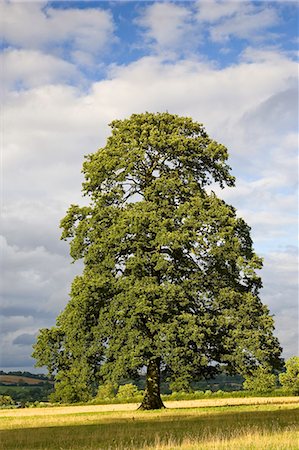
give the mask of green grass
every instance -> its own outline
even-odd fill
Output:
[[[222,407],[175,409],[143,412],[139,411],[93,412],[82,413],[79,408],[70,413],[57,415],[49,413],[49,408],[46,413],[37,415],[36,410],[26,411],[16,411],[15,416],[7,416],[3,413],[1,419],[2,424],[1,441],[3,450],[33,450],[37,449],[50,450],[61,450],[140,449],[145,448],[164,449],[206,449],[210,448],[269,449],[298,449],[298,443],[296,431],[299,420],[299,409],[296,405],[250,405]]]

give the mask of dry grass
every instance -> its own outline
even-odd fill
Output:
[[[175,450],[232,449],[246,450],[271,449],[298,449],[298,434],[296,434],[296,425],[299,420],[299,408],[298,397],[292,398],[266,398],[250,399],[225,399],[173,402],[169,402],[167,410],[157,411],[136,411],[137,405],[110,405],[114,410],[107,411],[107,405],[99,405],[53,408],[36,408],[21,410],[2,410],[0,418],[3,450],[86,450],[171,449]],[[178,402],[182,408],[174,409]],[[249,404],[244,406],[244,400]],[[226,407],[227,402],[232,405]]]
[[[168,408],[187,408],[210,407],[230,406],[247,405],[262,405],[295,404],[299,404],[299,398],[295,396],[293,397],[265,397],[231,398],[205,399],[182,401],[175,401],[165,402],[165,406]]]
[[[227,407],[225,406],[182,409],[168,409],[160,411],[128,411],[97,411],[87,412],[82,409],[70,412],[62,408],[62,414],[56,414],[56,412],[49,414],[40,414],[40,409],[29,409],[26,415],[20,415],[12,416],[9,414],[0,418],[0,430],[8,430],[33,428],[56,427],[91,425],[103,424],[105,425],[117,422],[130,422],[134,421],[136,423],[145,421],[149,423],[157,420],[164,421],[176,421],[179,417],[190,418],[202,418],[211,416],[215,417],[223,415],[224,413],[228,416],[238,413],[249,412],[257,413],[261,411],[265,412],[270,411],[286,411],[295,409],[293,404],[286,404],[282,405],[243,405]],[[46,412],[44,407],[42,412]],[[8,409],[8,414],[12,411]],[[49,410],[53,411],[54,408]]]
[[[90,413],[104,412],[125,411],[133,411],[137,409],[139,404],[132,403],[130,404],[122,404],[100,405],[61,406],[51,407],[32,408],[12,409],[4,409],[0,410],[0,422],[2,417],[28,417],[33,415],[36,416],[46,416],[71,414]]]
[[[135,411],[139,405],[138,403],[130,403],[128,404],[94,405],[75,406],[68,406],[40,408],[10,409],[0,409],[0,422],[2,417],[39,416],[45,416],[72,414],[105,412],[128,411]],[[249,405],[276,405],[299,404],[299,397],[294,396],[292,397],[263,397],[241,398],[205,399],[181,401],[173,401],[165,402],[166,409],[198,408],[232,406]]]
[[[187,438],[180,442],[179,447],[175,441],[169,440],[166,444],[157,440],[154,446],[144,447],[143,450],[256,450],[298,450],[299,446],[299,432],[295,430],[285,430],[285,431],[270,433],[252,431],[248,431],[245,433],[241,433],[238,437],[230,438],[217,436],[201,440],[191,438]]]

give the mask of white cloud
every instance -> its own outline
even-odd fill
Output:
[[[2,268],[2,278],[1,289],[3,297],[2,306],[4,310],[13,306],[17,306],[21,309],[26,310],[30,310],[35,309],[36,315],[41,310],[58,313],[61,305],[66,303],[70,286],[66,281],[70,281],[70,276],[74,275],[78,270],[78,266],[71,265],[70,260],[67,255],[60,255],[45,249],[44,247],[22,248],[15,245],[10,245],[3,236],[0,236],[1,253],[2,261],[6,260]],[[60,298],[61,292],[65,293]]]
[[[270,9],[264,10],[254,14],[248,14],[238,15],[231,19],[226,21],[222,24],[216,25],[218,26],[213,26],[210,30],[211,37],[213,41],[218,42],[222,42],[227,41],[230,37],[235,36],[240,38],[247,39],[261,37],[264,29],[275,24],[277,21],[277,16],[275,11]]]
[[[298,216],[298,194],[297,190],[298,178],[298,156],[297,152],[298,138],[296,131],[281,133],[281,128],[276,126],[279,120],[274,120],[271,127],[265,129],[263,134],[259,127],[259,123],[263,123],[263,115],[259,116],[257,111],[253,124],[242,120],[239,127],[242,131],[237,136],[235,140],[239,140],[242,154],[235,156],[237,180],[237,188],[232,190],[226,189],[221,195],[229,202],[236,206],[239,214],[253,227],[253,239],[259,251],[276,248],[277,242],[286,246],[294,243],[297,234]],[[284,109],[288,109],[287,103]],[[262,133],[263,137],[259,138]]]
[[[285,358],[298,354],[298,343],[299,339],[298,332],[298,250],[294,247],[290,247],[279,251],[271,252],[267,255],[265,255],[264,266],[262,273],[264,287],[262,297],[264,302],[269,305],[270,309],[275,315],[275,319],[277,335],[285,350]]]
[[[10,202],[4,205],[2,209],[1,220],[1,229],[6,238],[9,243],[13,243],[16,247],[24,251],[28,251],[37,248],[35,247],[43,248],[48,252],[63,256],[68,257],[67,246],[60,239],[61,230],[59,228],[59,221],[65,214],[68,204],[68,200],[65,196],[63,200],[54,200],[51,197],[51,192],[47,193],[39,198],[37,196],[33,198],[33,194],[27,192],[25,196],[20,196],[20,191],[24,186],[22,181],[19,186],[16,182],[16,187],[19,193],[18,198],[13,198],[10,194]],[[80,180],[76,177],[78,192],[80,187]],[[69,204],[72,200],[72,194],[69,194]]]
[[[279,125],[280,129],[283,129],[285,135],[290,132],[296,130],[298,122],[298,88],[295,77],[290,81],[289,86],[285,89],[272,95],[268,98],[257,105],[255,107],[248,110],[240,120],[246,123],[255,130],[256,137],[259,136],[259,139],[269,139],[268,133],[273,130],[274,124]],[[272,145],[276,145],[274,141]]]
[[[2,68],[1,78],[3,91],[7,92],[16,88],[21,89],[48,84],[57,83],[68,83],[77,80],[77,84],[80,80],[80,74],[76,67],[72,64],[56,57],[52,55],[46,54],[36,50],[28,50],[6,49],[0,56],[0,64]]]
[[[21,92],[14,93],[7,97],[4,107],[5,111],[3,124],[4,136],[4,164],[7,169],[18,161],[23,163],[17,167],[21,170],[35,168],[39,165],[45,172],[49,168],[48,164],[56,166],[58,173],[62,164],[67,163],[71,165],[78,160],[78,148],[80,158],[91,150],[95,150],[99,141],[94,142],[94,147],[90,142],[100,131],[102,119],[94,114],[98,108],[87,95],[82,95],[78,88],[62,85],[48,85]],[[105,111],[101,111],[102,115],[106,117]],[[39,172],[35,175],[39,178]],[[16,125],[18,130],[15,134]]]
[[[56,9],[47,7],[47,3],[38,2],[34,3],[14,3],[2,2],[0,6],[0,13],[3,18],[3,26],[0,36],[10,45],[19,48],[40,49],[62,52],[62,44],[68,44],[70,55],[75,61],[79,53],[81,59],[82,53],[94,56],[103,51],[113,38],[114,27],[111,15],[109,11],[98,9],[78,9],[74,8],[70,9]]]
[[[198,2],[198,12],[197,16],[199,21],[208,24],[208,28],[211,39],[215,42],[223,42],[227,41],[232,37],[236,37],[246,39],[266,38],[262,35],[266,29],[278,23],[279,19],[277,9],[272,6],[265,3],[261,5],[251,3],[253,2],[212,0],[208,2]]]
[[[194,34],[197,30],[192,22],[193,16],[192,12],[189,8],[171,3],[153,3],[144,10],[142,16],[137,20],[137,24],[146,29],[145,36],[146,41],[152,43],[155,49],[159,52],[168,52],[169,57],[169,50],[177,51],[182,50],[186,51],[194,42]]]
[[[258,48],[249,46],[244,48],[240,56],[241,61],[249,63],[262,63],[269,62],[279,64],[282,62],[282,58],[291,56],[286,54],[281,53],[277,47],[269,46],[263,46],[262,48]]]
[[[231,122],[238,120],[250,109],[254,108],[278,90],[286,89],[289,85],[291,76],[295,80],[297,76],[297,65],[281,54],[278,65],[276,60],[269,59],[263,63],[258,62],[244,63],[219,70],[209,65],[196,61],[188,60],[164,65],[162,60],[158,58],[144,58],[126,67],[115,67],[111,74],[111,80],[95,84],[94,90],[102,102],[112,107],[111,97],[117,97],[119,106],[129,101],[127,112],[142,108],[167,109],[177,111],[182,114],[191,114],[199,120],[204,121],[210,130],[219,132],[219,124],[225,121]]]
[[[3,350],[2,366],[29,365],[33,362],[29,357],[30,351],[24,353],[24,349],[16,347],[13,342],[20,334],[25,333],[34,334],[42,327],[54,325],[55,317],[67,302],[71,282],[75,275],[83,270],[81,265],[71,265],[68,257],[51,252],[42,247],[22,248],[8,243],[4,237],[0,236],[1,274],[1,305],[2,311],[1,320],[0,345]],[[33,227],[38,226],[34,222]]]
[[[237,13],[243,10],[245,5],[246,10],[249,6],[247,2],[233,1],[210,0],[208,1],[197,1],[198,8],[198,12],[197,16],[199,20],[206,22],[210,22],[211,23],[219,21],[221,19],[233,16]]]
[[[26,333],[35,333],[37,330],[34,325],[34,317],[29,315],[24,316],[22,315],[16,316],[18,315],[10,316],[0,315],[0,321],[1,325],[0,338],[1,349],[0,356],[0,363],[2,367],[10,366],[13,367],[28,366],[32,365],[36,362],[28,356],[32,353],[31,347],[25,350],[23,349],[25,348],[18,345],[14,345],[13,342],[19,335],[21,330]]]

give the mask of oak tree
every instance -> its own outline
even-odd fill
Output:
[[[209,376],[221,369],[244,374],[251,374],[260,366],[271,369],[280,365],[280,346],[273,334],[274,325],[268,309],[260,300],[259,293],[262,283],[257,271],[262,267],[262,261],[254,252],[249,227],[232,206],[220,199],[213,191],[213,185],[234,187],[234,179],[227,164],[228,153],[226,147],[210,138],[202,125],[188,118],[166,113],[133,114],[129,119],[112,121],[112,132],[105,146],[87,157],[83,166],[84,179],[83,192],[89,199],[89,206],[72,205],[61,222],[62,238],[70,241],[70,254],[74,260],[84,259],[84,272],[73,281],[69,302],[57,320],[56,327],[41,330],[33,353],[38,365],[46,365],[57,380],[56,389],[57,393],[71,383],[79,399],[92,394],[92,386],[100,381],[116,382],[123,377],[134,377],[146,369],[146,387],[141,409],[163,408],[160,392],[161,373],[186,390],[193,377]]]

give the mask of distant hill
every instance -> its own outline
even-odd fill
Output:
[[[37,375],[31,374],[26,372],[26,374],[19,372],[21,373],[5,373],[1,371],[0,376],[0,385],[5,385],[7,386],[12,385],[16,386],[17,385],[26,385],[33,386],[40,385],[45,383],[49,383],[53,384],[53,382],[49,380],[46,376],[42,375]]]

